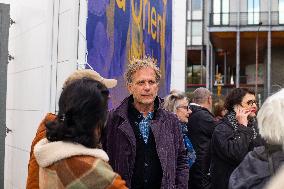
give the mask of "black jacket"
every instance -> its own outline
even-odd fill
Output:
[[[209,173],[210,163],[211,159],[210,150],[210,145],[211,139],[216,123],[213,115],[205,108],[198,106],[194,105],[190,105],[190,109],[193,111],[189,119],[188,124],[188,129],[189,137],[191,141],[196,152],[196,161],[192,166],[190,170],[189,183],[189,188],[194,189],[206,189],[211,187],[211,183]]]
[[[268,145],[270,146],[263,146],[255,148],[252,152],[249,152],[245,158],[241,163],[234,171],[231,175],[229,183],[229,189],[262,189],[270,178],[278,169],[284,162],[284,153],[281,146],[274,146]]]
[[[253,139],[253,131],[251,127],[248,126],[238,125],[236,132],[233,127],[226,117],[216,126],[212,139],[212,147],[211,145],[212,153],[212,159],[210,173],[211,171],[212,183],[212,189],[227,189],[230,176],[233,171],[241,162],[249,151],[253,150],[254,147],[259,146],[263,144],[259,134],[258,133],[256,139]]]

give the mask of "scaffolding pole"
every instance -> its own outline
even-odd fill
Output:
[[[240,85],[240,33],[239,28],[236,35],[237,38],[236,43],[236,48],[237,46],[236,51],[236,82],[235,80],[236,87],[237,89]]]

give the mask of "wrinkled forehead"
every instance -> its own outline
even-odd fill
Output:
[[[132,80],[135,81],[147,81],[152,80],[156,81],[156,74],[154,70],[155,69],[153,69],[149,67],[145,68],[142,68],[136,71],[132,74]]]
[[[178,105],[182,105],[187,106],[189,103],[187,99],[186,98],[185,96],[183,99],[176,100],[178,101],[176,102]]]

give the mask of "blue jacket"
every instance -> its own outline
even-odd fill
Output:
[[[184,189],[188,187],[188,173],[189,175],[188,160],[186,150],[184,146],[182,134],[179,125],[179,121],[175,115],[159,107],[157,110],[155,117],[151,122],[151,129],[155,139],[158,155],[160,160],[163,173],[161,188],[164,189]],[[102,140],[104,150],[106,151],[110,158],[109,162],[115,172],[118,172],[126,182],[129,188],[131,185],[131,179],[133,174],[136,151],[136,138],[128,118],[128,104],[130,97],[124,99],[120,106],[109,113],[108,119]]]
[[[196,153],[190,140],[188,136],[188,132],[187,125],[181,123],[180,126],[182,131],[184,144],[187,151],[188,158],[189,158],[188,160],[189,168],[192,166],[196,159]]]

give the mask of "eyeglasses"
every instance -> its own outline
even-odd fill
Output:
[[[246,105],[253,106],[253,104],[257,105],[257,101],[255,100],[250,100],[246,102],[248,104]]]
[[[177,110],[178,108],[182,108],[188,111],[190,110],[189,106],[177,106]]]

